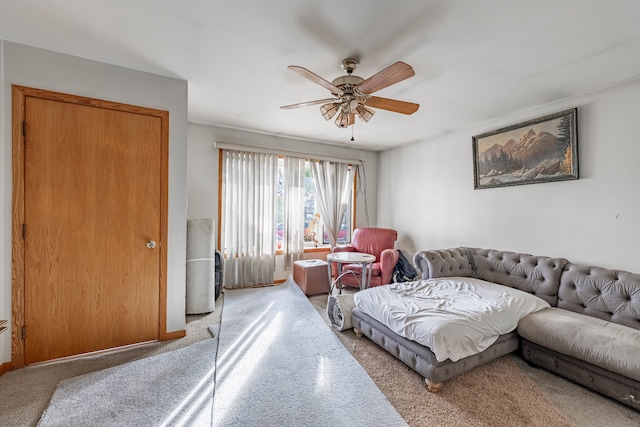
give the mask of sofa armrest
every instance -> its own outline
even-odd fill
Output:
[[[383,284],[387,284],[391,282],[391,278],[393,274],[394,268],[397,263],[399,258],[399,254],[397,250],[393,249],[386,249],[381,252],[379,261],[380,265],[381,277]]]
[[[463,248],[456,248],[452,249],[446,249],[423,251],[417,252],[414,256],[414,263],[423,280],[424,279],[456,276],[469,277],[473,277],[473,269],[467,254]]]

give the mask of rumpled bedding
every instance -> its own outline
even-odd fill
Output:
[[[438,361],[449,359],[454,362],[463,358],[482,352],[496,341],[499,336],[515,330],[520,319],[528,314],[550,307],[547,302],[531,294],[512,288],[473,278],[463,277],[449,277],[391,284],[362,290],[354,295],[354,303],[360,310],[388,327],[396,333],[431,349]]]

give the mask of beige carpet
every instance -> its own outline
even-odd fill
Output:
[[[553,426],[574,426],[556,407],[552,405],[527,376],[518,369],[511,356],[502,358],[468,372],[447,382],[439,393],[435,394],[428,391],[420,375],[411,370],[386,352],[382,353],[376,344],[365,338],[356,342],[353,354],[402,416],[412,426],[538,426],[542,427]]]

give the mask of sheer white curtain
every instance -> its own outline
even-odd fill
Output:
[[[282,178],[284,194],[284,218],[283,243],[284,265],[285,270],[289,270],[295,261],[303,259],[304,251],[304,206],[305,200],[304,196],[305,192],[305,160],[300,158],[286,157],[283,160],[284,165]]]
[[[315,186],[316,196],[316,204],[320,213],[322,221],[330,242],[331,250],[335,247],[342,220],[345,214],[349,201],[349,197],[353,184],[353,170],[356,166],[352,167],[345,163],[341,163],[326,161],[310,161]]]
[[[253,153],[223,149],[222,180],[222,193],[221,246],[220,250],[224,257],[224,266],[223,281],[227,288],[238,288],[273,283],[275,264],[275,200],[277,180],[277,155]]]

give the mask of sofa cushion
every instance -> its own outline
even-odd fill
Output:
[[[532,342],[560,353],[565,354],[627,377],[640,381],[640,330],[617,324],[597,318],[557,308],[552,307],[527,315],[520,320],[517,331],[520,336]]]

